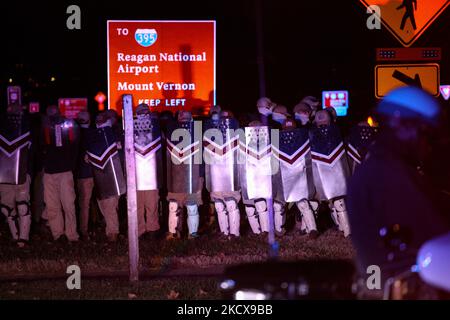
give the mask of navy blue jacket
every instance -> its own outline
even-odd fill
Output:
[[[435,197],[438,192],[429,182],[426,176],[421,175],[413,165],[407,163],[395,150],[395,145],[390,147],[386,137],[369,148],[369,156],[356,170],[348,185],[347,205],[352,234],[352,240],[357,250],[358,262],[364,275],[369,265],[377,265],[381,267],[383,279],[404,271],[415,263],[417,251],[424,242],[438,235],[450,231],[449,219],[442,214]],[[410,234],[408,249],[395,263],[388,261],[387,257],[391,250],[381,237],[383,230],[389,230],[395,223]]]
[[[55,174],[70,171],[74,171],[76,167],[78,157],[79,139],[79,126],[73,121],[71,121],[71,128],[67,137],[65,134],[62,138],[62,146],[55,146],[55,138],[48,126],[44,125],[43,131],[41,137],[42,154],[44,173]],[[61,117],[52,121],[54,122],[63,125],[66,119]]]

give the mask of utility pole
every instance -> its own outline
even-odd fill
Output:
[[[138,232],[137,209],[136,175],[134,139],[134,123],[133,118],[132,95],[123,95],[122,98],[124,114],[125,140],[125,158],[127,182],[127,203],[129,255],[129,276],[130,282],[137,282],[139,279],[139,251]]]
[[[261,0],[255,0],[255,12],[256,24],[257,46],[257,60],[259,80],[259,91],[260,97],[265,97],[266,95],[265,71],[264,60],[263,32],[263,12]]]

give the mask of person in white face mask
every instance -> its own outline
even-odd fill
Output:
[[[316,97],[312,96],[305,96],[301,101],[301,103],[303,103],[309,106],[311,110],[311,113],[310,118],[314,118],[317,111],[320,110],[320,102]]]
[[[276,129],[281,129],[283,124],[284,123],[286,119],[290,117],[290,115],[288,112],[286,107],[281,105],[277,105],[273,110],[272,115],[272,119],[273,121],[271,126]]]
[[[312,111],[311,107],[307,104],[303,102],[301,102],[295,106],[293,110],[296,123],[298,127],[309,127],[311,122],[311,117]]]
[[[269,120],[273,110],[276,106],[276,104],[272,102],[269,98],[265,97],[261,97],[263,98],[258,99],[257,104],[258,113],[260,114],[260,120],[263,126],[264,125],[269,125]]]

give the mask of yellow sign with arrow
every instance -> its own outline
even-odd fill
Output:
[[[378,98],[383,98],[390,91],[398,87],[411,85],[419,87],[427,91],[433,95],[438,97],[440,90],[440,69],[438,64],[431,63],[433,64],[405,64],[383,65],[377,65],[375,68],[375,96]]]

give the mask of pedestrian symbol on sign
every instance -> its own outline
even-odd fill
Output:
[[[433,23],[445,10],[450,4],[450,0],[430,0],[426,1],[416,0],[360,0],[361,3],[372,12],[374,7],[381,13],[372,13],[381,20],[382,25],[398,39],[403,46],[410,47]]]
[[[417,8],[417,0],[403,0],[402,4],[398,7],[397,6],[397,10],[399,10],[405,8],[405,12],[402,18],[400,29],[400,30],[404,30],[405,25],[408,18],[410,19],[413,29],[415,30],[417,29],[415,21],[414,12]]]
[[[140,45],[144,47],[148,47],[152,45],[156,42],[157,38],[157,33],[155,29],[137,29],[135,33],[135,39]]]

